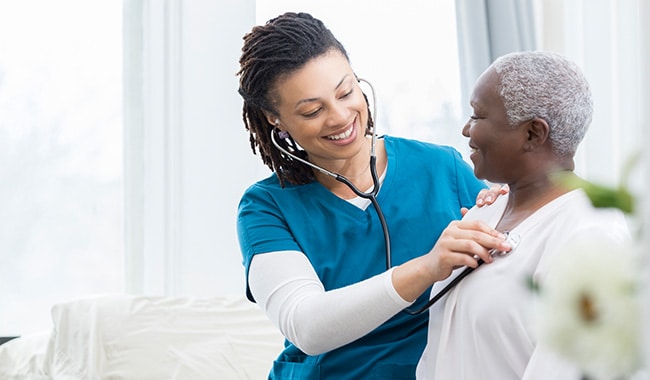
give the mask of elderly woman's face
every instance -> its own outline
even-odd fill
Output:
[[[470,103],[473,110],[472,115],[462,131],[463,135],[469,138],[469,145],[472,152],[470,158],[473,162],[475,175],[479,178],[500,183],[510,183],[514,175],[517,175],[517,164],[522,152],[522,139],[526,140],[519,128],[510,126],[503,100],[498,93],[499,80],[495,70],[491,68],[479,78],[472,93]]]

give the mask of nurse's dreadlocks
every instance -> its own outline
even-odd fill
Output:
[[[264,164],[274,171],[283,187],[286,181],[293,184],[306,184],[315,180],[313,170],[306,165],[282,153],[272,144],[270,136],[275,126],[269,123],[263,111],[277,116],[276,95],[272,93],[273,88],[282,76],[288,75],[301,68],[310,60],[326,53],[332,49],[338,50],[349,60],[346,50],[321,21],[308,14],[289,12],[268,21],[265,25],[254,27],[251,32],[245,35],[240,60],[240,69],[237,73],[240,77],[239,93],[244,100],[243,111],[243,119],[249,138],[253,154],[258,149]],[[275,138],[279,145],[302,159],[307,159],[307,153],[299,147],[290,136],[286,138]],[[368,124],[367,135],[372,130],[373,122],[368,108]]]

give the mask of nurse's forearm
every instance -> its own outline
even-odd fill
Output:
[[[308,260],[300,252],[275,252],[255,256],[249,271],[249,283],[253,295],[286,338],[307,354],[316,355],[335,349],[351,342],[365,335],[411,304],[400,298],[393,287],[391,270],[363,281],[342,288],[325,291]]]
[[[413,302],[421,295],[435,282],[445,278],[436,278],[436,274],[427,268],[426,257],[422,256],[411,260],[394,268],[392,275],[392,281],[394,289],[402,299],[409,302]]]

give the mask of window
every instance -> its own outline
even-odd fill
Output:
[[[357,73],[372,82],[378,95],[378,132],[414,137],[457,146],[465,146],[458,114],[459,93],[453,0],[438,1],[435,6],[421,0],[411,3],[408,9],[389,4],[366,1],[345,4],[341,2],[257,1],[248,0],[231,7],[218,1],[194,2],[125,2],[125,30],[140,31],[142,44],[138,47],[135,36],[125,38],[126,60],[142,55],[133,70],[139,73],[142,86],[132,95],[141,102],[130,110],[125,108],[127,157],[139,157],[143,162],[134,175],[126,172],[127,236],[127,290],[136,293],[204,296],[244,292],[244,274],[235,227],[237,205],[245,189],[255,181],[272,174],[252,152],[241,117],[242,98],[237,93],[237,73],[243,35],[255,25],[289,9],[309,11],[326,22],[347,47]],[[134,44],[136,52],[129,53],[129,44]],[[394,35],[386,32],[387,26],[396,31]],[[139,80],[134,80],[126,80],[129,87]],[[359,24],[368,30],[359,34]],[[332,13],[332,8],[346,11]],[[129,160],[126,167],[135,163]]]
[[[122,189],[121,40],[121,2],[72,0],[52,2],[47,0],[30,0],[15,2],[0,2],[0,177],[0,207],[2,214],[0,223],[0,335],[21,334],[50,327],[50,310],[52,303],[87,294],[122,291],[123,287]]]
[[[595,2],[580,0],[571,2],[557,1],[541,2],[539,10],[543,48],[560,52],[576,62],[584,71],[591,86],[594,99],[594,114],[590,128],[578,151],[576,158],[576,170],[580,175],[597,182],[613,185],[620,183],[624,167],[629,159],[641,151],[644,129],[643,116],[645,101],[643,92],[644,86],[643,79],[644,65],[643,31],[644,19],[642,0],[621,1],[607,0]],[[634,188],[643,189],[642,177],[636,175],[630,179]]]
[[[307,2],[296,0],[257,0],[257,24],[262,23],[289,10],[307,12],[322,20],[342,43],[348,52],[352,66],[358,76],[368,80],[374,85],[377,96],[377,130],[379,134],[391,134],[455,146],[459,151],[466,145],[465,138],[460,134],[466,115],[460,115],[460,84],[456,34],[454,0],[434,1],[419,0],[409,2],[407,6],[398,2],[350,1]]]

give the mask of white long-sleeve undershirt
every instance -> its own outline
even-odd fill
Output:
[[[363,281],[342,288],[326,291],[306,256],[299,251],[282,251],[255,255],[250,264],[248,281],[251,292],[258,303],[286,338],[304,352],[310,355],[317,355],[345,345],[365,335],[411,304],[399,296],[392,283],[392,269]]]

